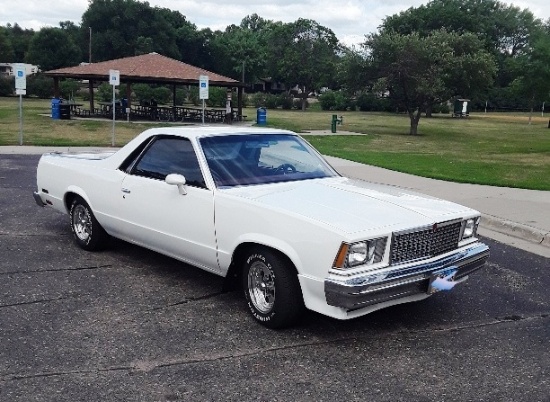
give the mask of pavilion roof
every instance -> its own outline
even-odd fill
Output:
[[[244,86],[240,82],[231,78],[202,69],[156,53],[147,54],[82,65],[46,71],[45,75],[53,77],[81,79],[100,81],[109,81],[109,70],[119,70],[121,82],[146,82],[164,84],[198,84],[200,75],[208,75],[209,85],[227,87]]]

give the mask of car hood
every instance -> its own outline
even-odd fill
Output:
[[[274,209],[302,216],[350,234],[367,230],[398,230],[421,226],[458,218],[475,213],[472,209],[447,201],[392,186],[371,183],[342,177],[234,188],[227,191],[232,195],[245,198]]]

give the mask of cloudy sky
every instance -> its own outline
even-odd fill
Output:
[[[239,24],[243,17],[255,13],[264,18],[276,21],[290,22],[300,18],[312,19],[333,30],[339,39],[348,45],[361,42],[365,34],[375,32],[385,17],[414,6],[425,4],[428,0],[258,0],[229,0],[225,2],[218,0],[148,0],[150,5],[179,11],[200,28],[222,29],[231,24]],[[18,23],[21,27],[37,30],[45,26],[59,26],[59,22],[69,20],[79,24],[82,15],[88,6],[88,0],[0,0],[0,25],[4,26],[8,23]],[[550,7],[547,0],[522,0],[524,1],[505,2],[523,8],[528,8],[536,17],[546,20],[550,17]]]

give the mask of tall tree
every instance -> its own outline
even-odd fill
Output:
[[[141,2],[134,0],[90,0],[88,8],[83,14],[81,26],[86,30],[91,27],[93,31],[92,42],[93,60],[100,61],[130,56],[140,53],[145,49],[149,50],[148,44],[152,44],[153,50],[166,56],[179,59],[180,55],[177,44],[176,37],[177,28],[171,23],[176,19],[172,19],[174,13],[170,10],[150,6],[148,2]]]
[[[266,61],[268,53],[268,47],[269,35],[274,25],[272,21],[266,20],[255,14],[244,18],[239,25],[231,25],[226,28],[224,32],[220,32],[215,39],[218,51],[223,54],[220,65],[219,71],[238,80],[243,80],[250,84],[254,84],[257,79],[266,75]]]
[[[22,62],[26,60],[26,56],[28,51],[31,39],[34,37],[35,33],[32,29],[22,29],[17,23],[12,26],[11,24],[7,24],[6,29],[7,29],[7,33],[12,45],[14,53],[14,61],[18,62]]]
[[[16,62],[15,57],[15,53],[8,33],[6,28],[0,26],[0,60],[5,63]]]
[[[78,64],[81,60],[81,53],[79,48],[73,41],[67,32],[59,28],[43,28],[37,32],[31,41],[26,61],[29,63],[38,65],[40,69],[44,71],[63,67],[74,66]]]
[[[382,92],[387,91],[394,102],[407,111],[410,119],[410,134],[416,136],[421,115],[433,105],[447,100],[463,91],[491,82],[496,69],[493,59],[482,47],[481,43],[471,34],[460,35],[443,31],[436,31],[430,35],[423,37],[416,33],[404,35],[391,32],[370,35],[364,45],[373,67],[378,73],[377,89]],[[459,95],[469,95],[463,92]]]
[[[516,70],[510,67],[513,59],[521,55],[528,46],[531,36],[539,30],[542,23],[529,10],[520,8],[497,0],[433,0],[416,8],[412,7],[399,13],[386,18],[381,27],[381,32],[394,32],[402,34],[410,34],[415,32],[423,36],[429,35],[432,31],[443,29],[460,34],[469,32],[477,35],[484,45],[485,49],[495,57],[498,67],[495,83],[496,88],[491,91],[493,96],[501,99],[506,98],[507,88],[516,77]]]
[[[512,84],[512,88],[518,93],[529,99],[530,108],[529,123],[530,125],[535,104],[550,100],[550,34],[541,31],[539,35],[533,39],[532,44],[526,52],[520,57],[516,66],[518,72],[518,76]]]
[[[339,49],[339,43],[333,31],[312,20],[299,19],[292,23],[275,25],[271,31],[269,42],[269,52],[268,67],[274,79],[284,82],[290,87],[296,85],[300,86],[302,97],[302,110],[305,110],[308,93],[328,85],[334,78],[336,74],[337,56]]]

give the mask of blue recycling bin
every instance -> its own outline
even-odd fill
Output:
[[[57,98],[53,98],[51,102],[51,115],[52,119],[60,119],[60,108],[61,100]]]
[[[265,126],[267,123],[267,113],[266,108],[258,108],[257,111],[257,125],[261,126]]]

